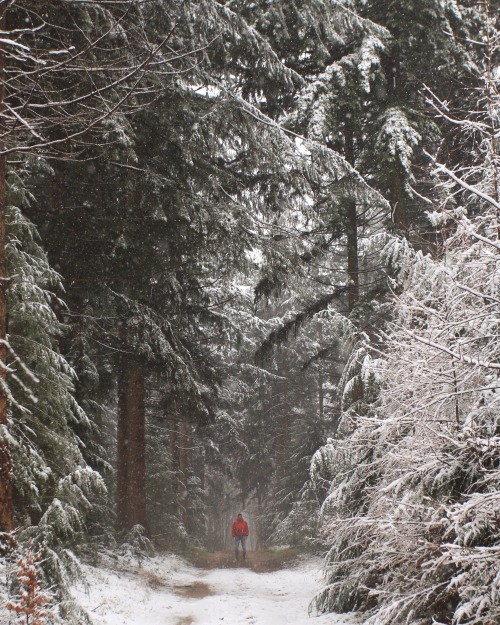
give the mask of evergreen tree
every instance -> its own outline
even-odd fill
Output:
[[[53,292],[61,289],[60,276],[50,267],[45,253],[37,241],[38,236],[33,224],[26,220],[17,204],[27,200],[22,178],[12,178],[9,187],[8,244],[6,249],[10,279],[8,298],[9,320],[8,357],[9,386],[5,387],[9,401],[8,439],[14,468],[13,479],[13,497],[19,541],[23,544],[30,539],[34,548],[44,550],[43,567],[48,580],[56,584],[60,600],[70,601],[69,584],[80,572],[72,550],[83,537],[87,519],[105,489],[100,476],[87,465],[83,456],[84,438],[90,429],[90,421],[74,397],[75,372],[59,351],[59,342],[66,331],[52,309],[64,306]],[[70,602],[65,609],[70,610]]]
[[[245,265],[247,254],[259,247],[273,258],[291,245],[267,245],[286,220],[281,214],[292,210],[298,219],[307,209],[307,197],[319,153],[307,157],[257,107],[260,95],[293,85],[295,74],[282,65],[264,39],[233,12],[216,3],[206,2],[201,7],[186,3],[176,9],[151,3],[143,8],[142,19],[149,30],[153,18],[168,32],[171,27],[174,46],[200,52],[172,64],[172,73],[156,74],[151,86],[164,92],[150,108],[119,119],[109,136],[115,140],[113,161],[98,166],[99,176],[92,167],[67,164],[54,167],[55,177],[48,188],[43,175],[35,182],[40,203],[31,213],[47,240],[49,253],[67,280],[70,314],[95,318],[85,323],[91,334],[86,340],[99,340],[104,358],[114,373],[111,380],[118,395],[118,482],[119,518],[125,530],[138,523],[146,526],[144,423],[147,374],[152,370],[161,382],[171,432],[177,431],[189,413],[194,421],[206,420],[214,414],[218,373],[208,352],[208,344],[228,324],[221,312],[236,267]],[[245,91],[243,62],[253,63],[258,53],[266,81],[258,88]],[[330,159],[323,168],[344,177],[350,170],[341,160]],[[303,246],[294,244],[286,262],[291,266]],[[229,51],[243,65],[237,72],[228,60]],[[75,175],[81,180],[80,189],[69,188]],[[89,266],[81,266],[80,257],[93,258]],[[183,81],[176,80],[178,71],[183,71]],[[82,220],[82,205],[89,216]],[[194,57],[200,62],[189,68]],[[46,210],[52,203],[57,211]],[[131,440],[139,446],[133,451]]]
[[[383,351],[364,358],[364,383],[376,391],[364,417],[345,412],[341,426],[344,438],[332,441],[315,456],[314,471],[330,477],[331,488],[322,509],[324,536],[331,547],[327,558],[329,587],[317,597],[319,609],[352,610],[374,610],[369,623],[493,622],[499,617],[495,597],[498,534],[491,507],[498,497],[496,438],[498,430],[495,412],[498,364],[495,355],[498,345],[494,319],[496,302],[492,289],[496,274],[495,257],[498,250],[497,201],[489,193],[494,192],[497,164],[493,128],[497,126],[498,109],[489,105],[499,97],[495,78],[485,70],[494,50],[494,40],[483,33],[487,46],[482,46],[472,67],[484,88],[469,97],[470,117],[465,121],[458,111],[444,110],[444,122],[467,129],[462,167],[468,178],[436,161],[436,173],[442,177],[442,204],[439,211],[428,212],[431,223],[444,234],[442,255],[435,258],[392,245],[387,249],[394,267],[399,267],[394,316],[385,331]],[[488,14],[483,23],[492,36],[494,22]]]
[[[112,117],[130,95],[139,91],[144,67],[153,59],[158,48],[151,50],[134,25],[134,1],[110,5],[97,2],[69,3],[56,0],[44,4],[43,10],[39,10],[39,3],[26,0],[12,3],[5,2],[0,9],[0,19],[3,35],[0,47],[0,108],[2,115],[0,130],[0,275],[3,287],[0,291],[0,360],[5,364],[2,368],[2,391],[0,395],[0,422],[4,431],[8,424],[8,361],[9,347],[7,342],[8,294],[7,229],[7,176],[23,169],[29,156],[44,156],[76,158],[98,136],[102,136],[103,128],[112,123]],[[0,527],[8,532],[14,528],[14,520],[11,457],[5,434],[0,444]],[[136,46],[137,57],[123,56],[124,49],[133,39],[141,44]],[[16,155],[11,164],[7,158]]]

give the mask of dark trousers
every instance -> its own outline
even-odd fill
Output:
[[[237,561],[239,558],[239,544],[241,543],[242,548],[243,560],[245,560],[246,552],[246,543],[247,537],[245,536],[236,536],[235,539],[235,557]]]

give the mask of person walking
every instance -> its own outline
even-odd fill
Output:
[[[246,554],[246,540],[249,534],[249,530],[247,522],[243,519],[243,515],[239,513],[236,519],[233,523],[232,530],[232,535],[235,540],[235,558],[237,562],[239,559],[239,546],[241,543],[242,551],[242,558],[245,562]]]

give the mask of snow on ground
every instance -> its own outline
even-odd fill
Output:
[[[270,573],[257,573],[245,568],[201,570],[191,566],[175,556],[167,556],[151,559],[140,567],[123,567],[123,571],[87,566],[89,590],[78,589],[78,598],[88,611],[95,625],[353,625],[358,622],[352,615],[322,615],[318,617],[308,615],[308,603],[321,586],[321,560],[308,558],[295,567]]]

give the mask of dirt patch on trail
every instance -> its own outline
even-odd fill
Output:
[[[201,582],[196,581],[191,583],[183,585],[178,585],[174,587],[174,590],[177,594],[187,598],[200,599],[215,594],[207,583]],[[190,624],[193,621],[189,621]]]
[[[292,557],[284,557],[279,551],[275,552],[271,551],[247,551],[245,563],[242,561],[241,556],[239,561],[235,560],[233,552],[212,552],[206,554],[203,562],[199,566],[206,569],[227,568],[248,568],[258,573],[273,572],[287,567],[296,555],[295,553]]]
[[[148,586],[154,589],[159,589],[157,588],[163,587],[167,585],[166,581],[156,574],[150,571],[140,571],[139,574],[146,582]]]
[[[179,619],[178,618],[176,625],[193,625],[191,624],[195,622],[194,621],[193,617],[189,616],[186,616]]]

